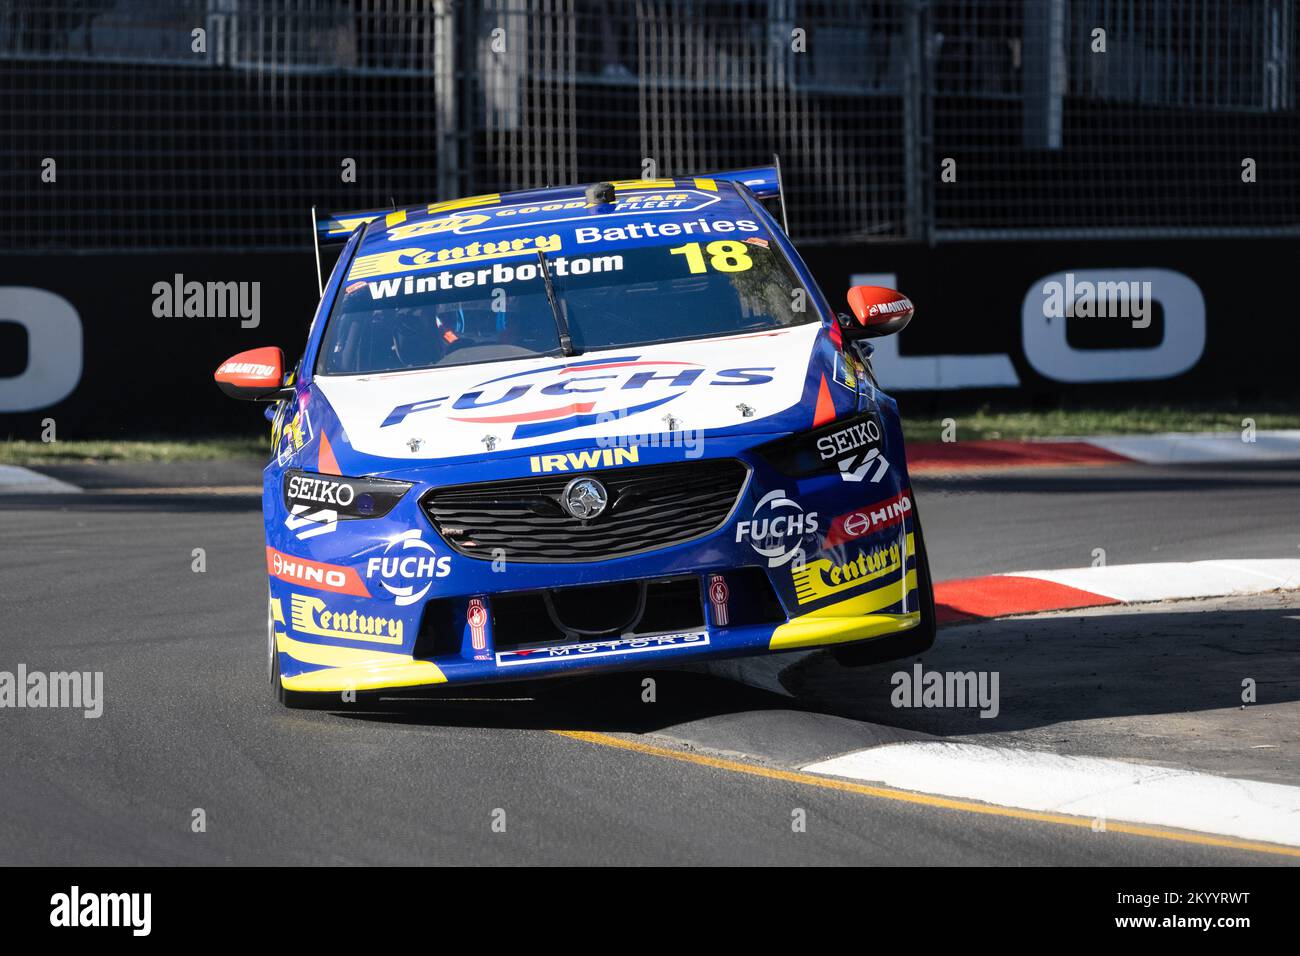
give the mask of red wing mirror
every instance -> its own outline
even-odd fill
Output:
[[[842,324],[842,330],[847,338],[875,337],[892,334],[902,330],[910,321],[914,313],[914,306],[910,299],[898,291],[884,287],[863,285],[850,288],[846,298],[854,316],[846,325]]]
[[[221,390],[230,397],[251,401],[274,401],[283,397],[283,353],[279,347],[263,347],[241,352],[231,357],[216,370],[214,377]]]

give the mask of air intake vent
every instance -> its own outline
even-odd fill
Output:
[[[432,489],[420,503],[438,533],[456,552],[490,561],[499,548],[508,561],[541,563],[598,561],[680,544],[714,532],[727,520],[745,484],[749,469],[737,459],[719,459],[633,467],[551,477],[517,479]],[[564,490],[575,477],[593,478],[605,488],[608,504],[596,518],[584,520],[571,516],[561,504]]]

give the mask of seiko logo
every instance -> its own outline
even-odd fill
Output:
[[[355,498],[355,489],[348,483],[329,479],[311,478],[304,476],[294,476],[289,479],[287,493],[291,500],[336,505],[347,508]]]
[[[554,471],[573,471],[586,470],[599,467],[608,467],[628,463],[637,463],[639,459],[639,447],[635,446],[627,448],[607,448],[561,454],[536,455],[529,458],[532,473],[546,473]]]
[[[843,429],[824,436],[817,440],[817,446],[820,458],[824,461],[879,442],[881,438],[881,430],[874,420],[867,419],[862,422],[854,424]]]

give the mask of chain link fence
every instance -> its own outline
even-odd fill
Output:
[[[939,180],[934,189],[932,235],[939,239],[1121,237],[1297,234],[1300,230],[1300,119],[1294,63],[1298,34],[1294,0],[964,0],[930,5],[927,31],[933,142],[937,160],[954,162],[954,181]]]
[[[2,0],[0,18],[1,210],[9,222],[1,250],[134,251],[301,248],[310,240],[308,210],[376,207],[532,186],[751,166],[781,155],[792,234],[802,241],[935,241],[982,238],[1300,234],[1300,114],[1297,110],[1297,0]]]

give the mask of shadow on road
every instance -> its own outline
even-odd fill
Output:
[[[791,766],[864,747],[918,739],[958,739],[1163,762],[1287,782],[1300,775],[1289,742],[1300,736],[1300,600],[1292,593],[1210,604],[984,622],[946,628],[926,656],[858,669],[844,669],[827,654],[808,655],[782,674],[793,699],[713,676],[669,670],[629,672],[561,684],[507,687],[498,692],[515,696],[498,700],[385,699],[375,711],[345,713],[350,719],[436,726],[571,730],[663,735],[706,749],[744,753]],[[984,719],[975,700],[967,706],[895,707],[892,701],[895,674],[914,676],[918,662],[924,672],[997,674],[997,716]],[[1242,707],[1243,681],[1254,681],[1257,706]],[[644,678],[654,678],[655,702],[643,702]]]

